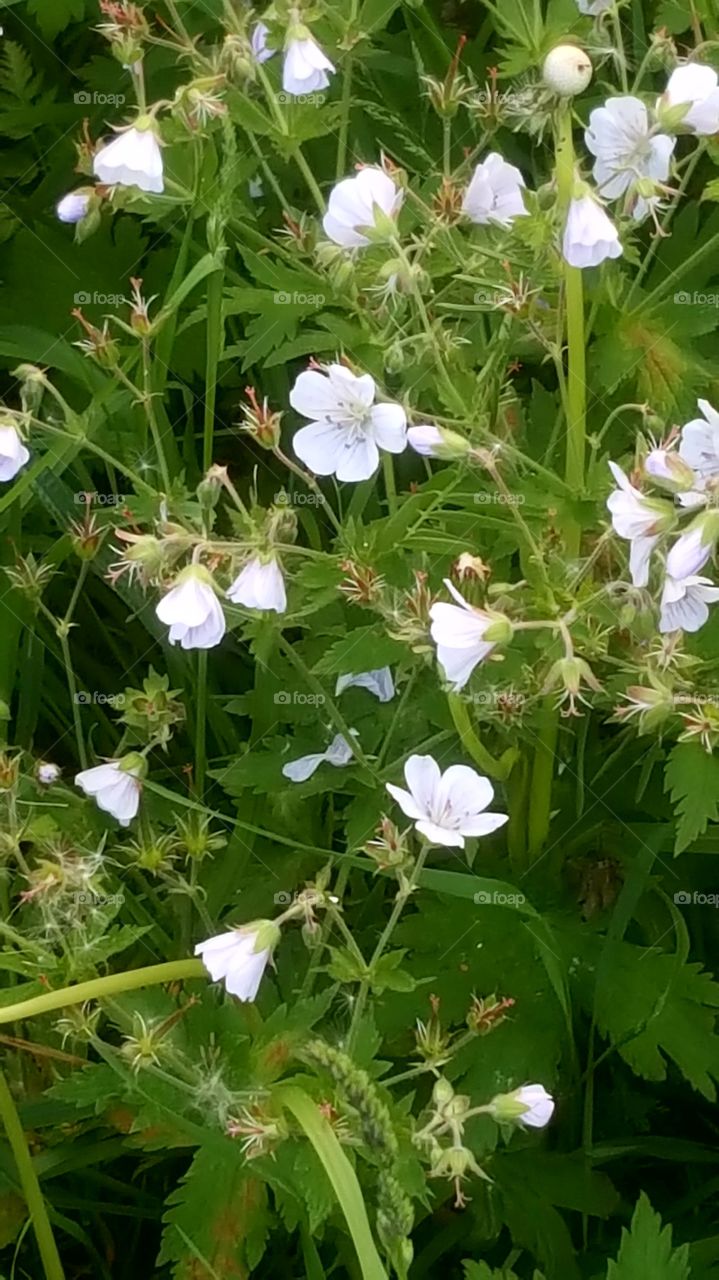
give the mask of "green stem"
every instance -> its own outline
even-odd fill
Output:
[[[44,1199],[24,1132],[4,1073],[0,1070],[0,1115],[15,1162],[22,1189],[32,1222],[46,1280],[64,1280],[64,1271],[51,1226]]]
[[[208,650],[199,650],[197,664],[198,674],[197,693],[195,707],[196,722],[195,727],[195,759],[194,788],[198,798],[201,802],[204,794],[207,762],[206,749],[207,702]]]
[[[343,67],[344,72],[341,105],[341,118],[338,139],[336,166],[336,177],[338,181],[344,177],[347,158],[347,150],[351,101],[351,96],[354,62],[353,56],[351,52],[346,57]]]
[[[431,343],[435,362],[445,388],[448,399],[448,403],[452,404],[462,419],[466,418],[467,410],[462,397],[457,391],[448,372],[438,348],[435,334],[420,289],[418,285],[410,262],[404,249],[399,240],[394,240],[391,247],[404,266],[410,284],[410,288],[426,334]]]
[[[147,340],[142,341],[143,393],[142,399],[151,433],[166,495],[170,493],[171,481],[163,444],[162,437],[154,407],[152,369],[150,359],[150,352]]]
[[[299,145],[292,152],[294,158],[300,170],[304,177],[308,187],[313,196],[320,214],[324,214],[326,208],[325,201],[320,188]]]
[[[445,117],[443,120],[443,172],[445,177],[449,178],[451,174],[451,149],[452,127],[451,118]]]
[[[388,452],[383,452],[382,457],[383,471],[388,512],[390,516],[394,515],[397,505],[397,496],[394,473],[393,455]]]
[[[88,762],[84,739],[80,709],[77,699],[77,685],[70,651],[68,635],[58,630],[58,636],[61,648],[72,710],[74,728],[79,761],[83,770],[87,768]]]
[[[458,694],[448,693],[447,699],[450,712],[456,729],[463,746],[474,762],[480,766],[490,777],[503,781],[507,779],[519,753],[517,748],[509,748],[497,761],[481,742],[472,725],[467,705]]]
[[[207,291],[207,339],[203,442],[203,472],[207,472],[213,461],[213,446],[217,388],[218,368],[222,355],[224,336],[223,307],[224,268],[215,272],[209,277]]]
[[[586,423],[586,365],[583,286],[581,269],[573,267],[564,262],[564,272],[568,365],[567,388],[567,405],[568,409],[565,478],[567,484],[578,497],[584,490],[584,476]],[[575,176],[575,163],[572,130],[572,110],[570,104],[563,109],[559,124],[556,152],[556,165],[559,207],[563,222],[566,218],[572,197]],[[579,553],[581,529],[573,519],[567,527],[567,551],[572,558]]]
[[[0,1007],[0,1025],[63,1009],[70,1006],[104,998],[140,988],[193,978],[207,977],[206,971],[201,959],[182,959],[93,979],[31,998],[16,1004]]]
[[[528,823],[528,852],[531,860],[540,854],[546,840],[550,825],[555,755],[558,733],[558,715],[551,699],[546,699],[542,715],[535,750],[530,789],[530,803]]]

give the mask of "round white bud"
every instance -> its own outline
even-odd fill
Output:
[[[554,93],[562,97],[572,97],[584,91],[591,81],[593,70],[591,61],[585,51],[575,45],[563,44],[555,47],[547,56],[543,65],[543,79],[546,86]]]

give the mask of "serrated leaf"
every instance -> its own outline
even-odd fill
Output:
[[[642,1276],[655,1280],[687,1280],[690,1274],[689,1257],[689,1246],[685,1244],[675,1249],[672,1246],[672,1230],[670,1226],[662,1227],[661,1218],[653,1209],[647,1196],[642,1193],[635,1209],[629,1229],[623,1228],[618,1260],[608,1262],[607,1280],[639,1280]]]
[[[354,674],[393,665],[406,657],[406,650],[404,645],[388,636],[376,625],[354,629],[341,639],[333,643],[317,664],[314,670],[317,675]]]
[[[680,742],[675,745],[671,752],[665,768],[665,791],[669,792],[677,815],[674,855],[681,853],[706,831],[708,824],[719,820],[719,759],[708,753],[696,742]]]
[[[158,1264],[173,1264],[173,1280],[194,1280],[199,1275],[240,1278],[253,1271],[263,1256],[269,1223],[266,1189],[261,1181],[248,1173],[239,1149],[228,1140],[225,1157],[217,1146],[199,1149],[182,1183],[169,1198]],[[197,1270],[200,1263],[206,1271]]]

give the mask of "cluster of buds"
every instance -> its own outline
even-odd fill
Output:
[[[100,0],[100,9],[105,21],[99,24],[97,30],[110,42],[114,56],[124,67],[133,67],[142,59],[144,44],[150,34],[150,27],[141,7],[129,0]]]

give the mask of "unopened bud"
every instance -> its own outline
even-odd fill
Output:
[[[561,97],[572,97],[584,91],[591,81],[593,70],[591,61],[585,52],[576,45],[562,44],[555,47],[546,57],[543,65],[542,74],[545,85],[554,93]]]

